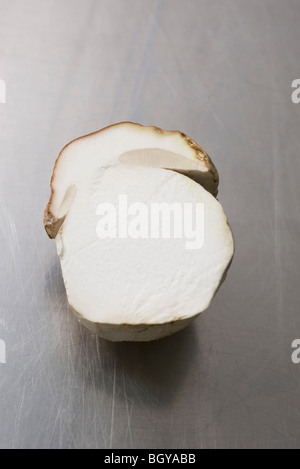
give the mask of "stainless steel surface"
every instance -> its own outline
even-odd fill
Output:
[[[0,0],[0,78],[6,81],[6,104],[0,104],[0,184],[1,300],[0,339],[6,343],[6,364],[0,364],[0,448],[221,448],[300,447],[300,366],[291,362],[291,342],[300,336],[299,240],[300,228],[300,134],[300,105],[291,102],[292,81],[299,76],[300,0],[43,0]],[[123,119],[184,131],[206,149],[218,167],[221,178],[219,198],[228,214],[236,240],[236,255],[227,280],[209,309],[188,329],[169,338],[149,344],[112,344],[99,339],[80,326],[68,309],[55,243],[46,238],[41,218],[49,195],[49,182],[56,156],[62,147],[74,138]]]

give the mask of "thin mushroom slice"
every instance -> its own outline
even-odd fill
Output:
[[[218,173],[208,154],[197,144],[183,133],[178,131],[165,131],[156,127],[145,127],[141,125],[128,122],[123,122],[106,128],[94,133],[77,139],[68,144],[61,152],[56,162],[51,182],[51,196],[44,214],[44,226],[50,238],[55,238],[68,210],[71,206],[74,194],[78,187],[87,187],[95,172],[102,168],[113,166],[121,162],[130,165],[165,168],[178,172],[194,180],[216,197],[218,190]]]

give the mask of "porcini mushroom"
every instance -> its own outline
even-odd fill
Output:
[[[208,307],[224,279],[233,257],[234,245],[231,231],[221,205],[216,199],[218,184],[218,173],[210,158],[199,146],[183,133],[175,131],[164,131],[155,127],[147,127],[127,122],[114,125],[71,142],[60,154],[55,166],[51,183],[51,196],[44,215],[45,228],[50,238],[55,238],[70,307],[85,325],[102,337],[114,341],[149,341],[169,335],[183,328]],[[162,207],[167,207],[167,218],[170,223],[168,236],[164,236],[156,221],[154,237],[151,215],[153,203],[162,215]],[[99,217],[104,212],[98,209],[101,204],[117,209],[112,215],[112,221],[102,219],[102,228],[106,224],[107,232],[99,236]],[[179,221],[175,219],[176,212],[182,224],[189,223],[189,234],[181,225],[181,237],[171,232],[171,227]],[[200,206],[204,215],[201,227],[191,217]],[[203,238],[196,248],[191,247],[191,232],[196,237]],[[120,206],[120,196],[126,197],[126,208]],[[120,222],[126,220],[126,230]],[[187,205],[191,209],[185,213]]]

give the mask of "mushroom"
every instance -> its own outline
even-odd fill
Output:
[[[51,183],[52,192],[44,216],[44,226],[50,238],[55,238],[70,307],[83,324],[105,339],[116,341],[144,341],[155,340],[181,330],[207,308],[225,278],[233,256],[234,246],[232,234],[222,207],[216,198],[218,186],[218,173],[210,158],[199,146],[183,133],[125,122],[111,126],[100,131],[75,140],[65,147],[56,161]]]

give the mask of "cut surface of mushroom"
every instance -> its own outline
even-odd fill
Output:
[[[113,340],[151,340],[178,331],[208,307],[222,280],[233,254],[233,239],[225,214],[219,202],[199,184],[183,175],[164,169],[122,164],[107,168],[102,168],[84,189],[79,187],[70,209],[56,237],[57,249],[60,257],[63,275],[69,302],[74,312],[81,318],[82,322],[103,337]],[[175,238],[170,231],[170,238],[151,237],[151,208],[154,204],[163,204],[170,209],[171,223],[175,206],[182,207],[183,221],[185,203],[195,208],[198,203],[204,206],[203,246],[196,249],[187,249],[188,240],[184,235],[180,238]],[[126,196],[127,208],[139,203],[147,208],[148,217],[146,233],[140,225],[133,233],[145,235],[132,236],[130,230],[122,235],[118,232],[120,219],[113,226],[117,232],[100,239],[97,233],[97,207],[103,203],[116,209],[116,217],[124,216],[124,206],[120,208],[120,195]],[[188,220],[189,227],[193,220]],[[132,214],[127,221],[129,225]]]

